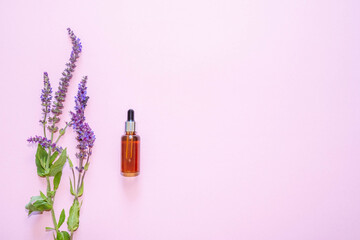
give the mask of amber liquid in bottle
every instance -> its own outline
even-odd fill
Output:
[[[134,131],[133,133],[126,133],[126,135],[122,136],[121,142],[122,148],[122,152],[121,171],[123,176],[130,177],[139,175],[140,169],[140,155],[139,157],[140,149],[140,136],[136,135]]]
[[[133,177],[139,175],[140,169],[140,136],[136,135],[134,117],[134,112],[131,108],[128,112],[128,120],[125,124],[125,135],[122,136],[121,141],[121,172],[123,176],[128,177]]]

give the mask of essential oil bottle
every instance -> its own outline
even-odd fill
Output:
[[[121,141],[121,172],[123,176],[128,177],[133,177],[139,175],[140,169],[140,136],[136,135],[134,116],[134,110],[129,109],[127,115],[127,120],[125,123],[125,135],[122,136]]]

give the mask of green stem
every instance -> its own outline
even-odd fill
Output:
[[[46,176],[47,184],[47,192],[51,191],[51,188],[50,183],[49,176]]]
[[[73,168],[71,168],[73,176],[73,181],[74,189],[75,191],[75,182],[76,184],[75,175]]]
[[[54,196],[52,197],[50,197],[51,205],[52,205],[51,210],[52,219],[54,227],[56,231],[57,234],[58,230],[58,227],[54,210],[54,201],[56,192],[54,190]],[[46,169],[49,169],[50,162],[50,158],[52,149],[50,146],[48,152],[48,157],[46,163]],[[46,176],[47,184],[47,193],[51,191],[51,186],[49,176]],[[53,139],[53,132],[51,135],[51,143]]]
[[[76,193],[76,195],[75,199],[78,199],[77,195],[78,195],[80,187],[82,186],[80,184],[81,180],[81,172],[79,172],[78,179],[77,187],[75,191]]]
[[[44,117],[43,124],[44,137],[46,138],[46,120],[48,107],[46,105]]]
[[[51,211],[53,223],[55,228],[56,232],[58,232],[58,228],[55,215],[54,209],[52,207]]]
[[[51,211],[52,219],[56,233],[57,234],[59,229],[58,228],[57,222],[54,209],[54,204],[56,191],[54,189],[54,193],[53,197],[50,197],[51,204],[52,206]],[[61,137],[64,135],[67,128],[71,123],[67,123],[62,132],[62,134],[60,134],[55,142],[55,144],[57,144]],[[48,157],[46,164],[46,169],[49,169],[51,152],[52,152],[52,148],[50,147],[49,146]],[[47,184],[47,192],[49,192],[51,191],[51,187],[49,177],[50,176],[46,176]],[[44,128],[44,137],[46,137],[46,126],[45,122],[46,118],[46,112],[45,114],[43,126]],[[51,132],[51,143],[53,143],[54,137],[54,132]],[[72,238],[73,232],[71,232],[71,240]],[[75,187],[75,183],[74,181],[74,185]]]
[[[87,170],[84,169],[83,173],[79,171],[78,180],[76,190],[75,187],[75,174],[73,168],[71,168],[72,170],[74,181],[74,190],[76,193],[75,199],[78,200],[79,189],[83,183],[85,175]],[[79,169],[82,169],[84,159],[81,159],[79,162]],[[88,164],[90,156],[90,149],[87,155],[86,164]],[[74,239],[73,238],[73,231],[71,231],[70,240]]]
[[[46,127],[44,122],[43,126],[44,134],[45,139],[46,137]]]
[[[85,170],[84,173],[83,173],[80,186],[83,184],[84,179],[86,172]]]
[[[84,169],[84,172],[81,179],[80,186],[83,184],[84,178],[87,171],[87,170]],[[88,164],[89,160],[89,152],[88,155],[87,160],[85,165]],[[79,177],[80,179],[80,176]]]
[[[53,205],[55,196],[55,192],[53,198],[50,198],[51,204],[52,206],[51,210],[52,218],[55,230],[57,231],[55,232],[58,232],[58,228],[55,214]],[[47,184],[47,190],[48,192],[51,191],[51,187],[49,177],[50,176],[46,176]]]
[[[83,183],[85,175],[87,170],[84,169],[83,175],[81,177],[81,171],[79,174],[78,185],[76,191],[77,195],[79,190],[79,189]],[[88,151],[86,163],[85,165],[88,164],[90,155],[89,156],[89,152]],[[83,162],[81,161],[80,165],[80,169],[82,169]]]
[[[54,190],[54,196],[49,198],[52,206],[51,208],[51,212],[53,224],[57,234],[58,230],[58,227],[56,218],[53,203],[54,205],[55,193],[56,193]],[[48,155],[46,163],[46,169],[49,169],[51,152],[52,148],[50,146],[49,148]],[[46,122],[47,110],[47,106],[46,109],[43,124],[44,137],[46,138]],[[46,176],[47,186],[47,195],[51,190],[51,186],[49,176]],[[53,140],[53,131],[51,134],[51,144]]]

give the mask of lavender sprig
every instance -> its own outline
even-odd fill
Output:
[[[60,120],[59,116],[62,114],[62,110],[64,106],[63,103],[65,100],[68,89],[69,83],[73,75],[72,74],[76,67],[76,62],[82,50],[82,46],[79,38],[76,37],[72,30],[68,27],[68,33],[72,41],[72,46],[73,44],[71,55],[68,63],[66,63],[66,67],[62,74],[63,75],[60,79],[59,86],[58,90],[55,93],[55,98],[51,112],[52,112],[52,117],[49,117],[49,122],[53,124],[47,127],[51,133],[55,133],[58,131],[58,127],[56,125]]]
[[[78,171],[77,178],[77,184],[75,183],[76,179],[74,170],[73,165],[69,157],[68,160],[72,171],[73,177],[73,184],[70,179],[71,193],[74,197],[74,202],[70,209],[69,213],[69,217],[67,222],[70,233],[70,239],[74,238],[73,237],[74,231],[76,231],[79,225],[79,216],[80,210],[79,197],[81,197],[83,193],[84,187],[84,178],[89,166],[89,160],[92,153],[92,149],[94,145],[95,139],[95,135],[89,124],[85,122],[85,118],[84,114],[87,103],[89,98],[87,95],[87,89],[86,85],[87,81],[86,75],[82,80],[78,87],[78,92],[75,98],[75,112],[70,112],[71,116],[71,125],[77,134],[76,138],[78,142],[77,148],[79,149],[79,152],[75,154],[78,160],[78,166],[74,167]],[[83,163],[86,158],[86,164]]]
[[[59,130],[58,140],[54,141],[54,134],[58,131],[58,127],[56,125],[60,120],[59,116],[62,114],[63,105],[71,78],[76,66],[76,62],[82,50],[82,46],[79,38],[76,37],[72,30],[68,27],[67,31],[72,42],[72,51],[68,62],[60,80],[58,89],[53,98],[51,86],[47,72],[44,72],[44,87],[41,93],[41,101],[43,116],[43,120],[40,120],[44,129],[44,137],[39,136],[31,137],[26,140],[30,143],[37,143],[38,145],[37,151],[35,157],[35,162],[37,169],[37,174],[41,177],[45,177],[47,184],[46,192],[44,193],[40,191],[40,196],[36,196],[32,197],[29,203],[25,207],[28,211],[29,215],[33,212],[43,213],[43,211],[51,211],[54,228],[49,228],[55,231],[54,238],[59,239],[69,239],[70,237],[68,232],[59,230],[65,218],[65,211],[63,209],[60,215],[59,222],[57,222],[53,206],[56,192],[60,183],[63,167],[68,157],[66,148],[64,149],[57,145],[59,140],[65,133],[67,127],[71,125],[71,122],[66,124],[64,128]],[[46,126],[51,134],[51,138],[46,138]],[[53,184],[51,185],[50,180],[53,176]]]

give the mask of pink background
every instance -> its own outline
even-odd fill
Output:
[[[37,121],[41,118],[40,98],[43,71],[48,71],[54,90],[72,48],[66,30],[69,25],[82,40],[83,52],[71,85],[66,104],[66,112],[73,108],[77,85],[84,74],[89,76],[88,91],[90,98],[86,116],[96,133],[97,138],[86,181],[80,223],[74,239],[179,240],[187,239],[312,240],[347,240],[360,239],[360,123],[360,1],[321,1],[151,0],[113,1],[0,1],[0,81],[1,131],[0,204],[0,239],[51,239],[51,234],[43,230],[52,224],[49,213],[27,217],[24,207],[30,197],[45,189],[45,181],[37,176],[34,161],[36,146],[26,144],[27,137],[42,133]],[[120,175],[120,141],[128,108],[135,108],[139,134],[141,138],[141,175],[136,178],[125,178]],[[67,215],[71,201],[68,178],[70,172],[67,163],[55,204],[57,217],[65,207]],[[75,134],[70,130],[61,143],[69,148],[70,156],[74,157]],[[67,112],[61,120],[69,120]]]

